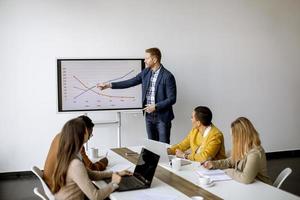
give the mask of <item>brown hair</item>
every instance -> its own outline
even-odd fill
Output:
[[[232,159],[235,163],[236,162],[240,160],[254,147],[260,146],[261,144],[258,133],[251,122],[247,118],[243,117],[240,117],[231,123],[232,139]]]
[[[84,142],[84,136],[86,132],[86,128],[85,124],[83,120],[79,118],[75,118],[68,121],[64,126],[61,132],[61,136],[58,149],[57,157],[57,161],[54,169],[54,173],[52,177],[52,186],[51,191],[54,193],[58,192],[66,183],[66,177],[68,168],[71,161],[76,158]]]
[[[150,48],[145,50],[145,52],[150,54],[152,56],[156,57],[158,62],[160,63],[161,61],[161,56],[162,58],[161,51],[159,49],[154,47],[155,48]]]

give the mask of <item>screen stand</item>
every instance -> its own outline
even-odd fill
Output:
[[[96,125],[106,125],[110,124],[111,125],[118,124],[117,131],[117,145],[119,149],[121,146],[121,112],[117,112],[116,115],[116,121],[94,121],[93,123]],[[86,151],[88,151],[88,143],[87,141],[85,145]],[[87,113],[83,114],[87,116]]]
[[[121,112],[117,112],[117,116],[118,128],[117,133],[118,141],[117,145],[118,143],[118,148],[122,147],[121,146]]]

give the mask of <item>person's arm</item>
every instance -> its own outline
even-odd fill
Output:
[[[103,180],[101,179],[110,178],[112,176],[113,172],[110,171],[106,172],[101,172],[88,169],[86,169],[89,179],[93,180],[94,181]]]
[[[117,89],[122,89],[127,88],[140,84],[142,82],[142,78],[143,74],[145,71],[141,71],[137,76],[130,79],[124,81],[114,82],[111,83],[111,82],[98,83],[97,86],[100,90],[104,90],[108,88]]]
[[[111,84],[111,88],[114,89],[122,89],[132,87],[142,83],[142,78],[144,71],[141,72],[136,76],[130,79],[124,81],[116,82],[112,82]]]
[[[210,138],[209,137],[206,143],[207,144],[203,144],[203,149],[202,149],[198,152],[194,152],[188,156],[188,159],[191,160],[202,162],[209,160],[214,158],[219,151],[221,147],[223,139],[223,136],[220,134],[216,134]]]
[[[176,103],[176,98],[177,94],[176,83],[174,76],[171,74],[169,74],[166,81],[166,94],[167,98],[164,100],[156,103],[155,106],[155,110],[158,111],[159,111],[166,108],[171,106]]]
[[[212,164],[212,168],[208,167],[211,169],[222,169],[233,168],[234,166],[234,164],[230,156],[229,158],[215,161],[209,161],[206,163],[210,163]],[[205,163],[204,164],[205,166]]]
[[[113,182],[109,183],[107,186],[100,188],[102,189],[97,189],[93,184],[88,175],[87,170],[83,164],[82,162],[77,159],[74,159],[70,164],[68,171],[68,177],[73,180],[86,196],[90,199],[104,199],[109,196],[108,195],[114,191],[116,187],[114,187]],[[107,173],[101,172],[95,172],[93,173],[98,173],[97,178],[99,178],[111,177],[112,175],[111,171],[109,175],[108,171]]]
[[[107,168],[108,162],[107,158],[103,158],[98,161],[94,163],[89,159],[87,155],[84,147],[82,147],[81,152],[80,151],[82,158],[82,160],[85,166],[90,169],[93,170],[101,171],[105,170],[106,166]]]
[[[260,165],[260,161],[261,157],[259,153],[255,152],[248,154],[245,163],[246,161],[243,171],[240,171],[236,169],[229,169],[225,170],[226,174],[233,178],[235,180],[242,183],[248,184],[254,182],[255,178],[257,175],[259,171]]]
[[[168,152],[173,155],[175,155],[176,151],[176,149],[178,149],[182,151],[185,151],[190,148],[190,137],[193,132],[193,129],[181,142],[175,145],[171,146],[172,147],[168,149]]]

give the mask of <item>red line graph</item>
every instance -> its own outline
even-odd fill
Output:
[[[104,96],[110,98],[128,99],[135,99],[135,97],[129,96],[120,96],[108,95],[104,93],[102,93],[98,92],[92,89],[96,87],[97,86],[89,87],[82,81],[77,77],[74,75],[73,74],[73,78],[77,80],[85,89],[74,86],[74,88],[79,89],[77,90],[82,90],[82,92],[78,95],[72,98],[74,98],[75,99],[85,93],[89,91],[93,92],[98,95],[100,96]]]

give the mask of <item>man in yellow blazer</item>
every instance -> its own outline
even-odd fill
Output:
[[[185,139],[179,143],[168,148],[168,154],[176,155],[177,157],[189,159],[189,160],[203,162],[209,160],[217,160],[226,158],[225,153],[224,140],[222,132],[216,127],[211,122],[212,118],[212,114],[211,110],[207,107],[201,106],[197,106],[192,113],[192,119],[191,117],[192,125],[192,129]]]

